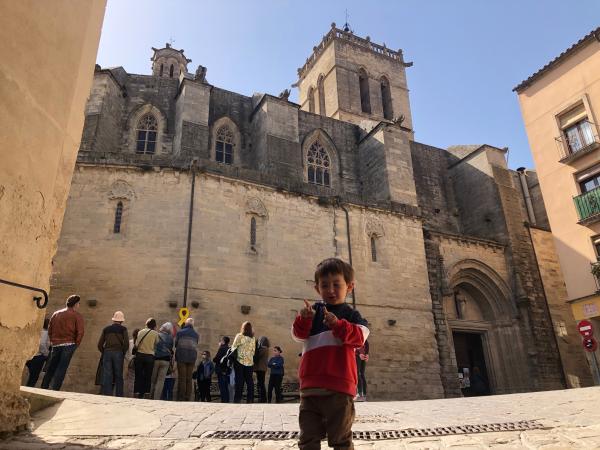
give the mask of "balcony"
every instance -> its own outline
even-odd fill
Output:
[[[562,135],[554,139],[558,147],[560,162],[567,164],[583,156],[592,152],[600,146],[600,140],[595,130],[594,124],[586,119],[564,130]]]
[[[574,197],[574,201],[579,218],[579,224],[586,225],[600,221],[600,187],[598,187],[578,196]]]

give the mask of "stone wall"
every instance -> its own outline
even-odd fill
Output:
[[[581,344],[581,335],[577,332],[576,324],[571,307],[566,301],[568,297],[563,277],[558,260],[554,243],[554,238],[551,233],[543,229],[530,227],[530,233],[534,248],[546,299],[549,307],[562,363],[562,369],[566,377],[567,387],[581,387],[592,386],[593,382],[584,349]]]
[[[215,351],[220,335],[234,336],[244,319],[252,322],[258,335],[268,335],[272,345],[282,345],[286,362],[286,380],[295,381],[300,346],[290,338],[290,325],[304,298],[316,299],[312,283],[314,268],[322,258],[336,256],[348,260],[345,214],[340,208],[319,203],[317,198],[298,195],[225,178],[204,174],[197,177],[190,269],[188,305],[198,304],[191,309],[200,337],[200,348]],[[94,392],[93,378],[99,354],[95,346],[102,327],[108,324],[114,310],[121,309],[125,312],[128,329],[142,326],[146,318],[153,316],[160,322],[177,319],[176,309],[168,306],[168,300],[181,306],[190,181],[188,173],[167,170],[144,172],[138,169],[87,167],[82,165],[76,173],[56,262],[53,303],[70,292],[80,292],[87,334],[75,356],[65,384],[66,389]],[[370,397],[390,399],[436,398],[443,396],[439,372],[439,358],[435,341],[421,223],[416,219],[383,211],[348,205],[354,266],[357,274],[356,305],[372,327],[370,371]],[[115,182],[126,182],[135,194],[123,217],[123,233],[116,235],[110,232],[115,210],[109,194]],[[369,230],[378,229],[378,262],[371,262]],[[257,222],[257,246],[250,248],[250,221],[253,216]],[[252,307],[248,316],[241,312],[242,304]],[[89,298],[98,301],[94,309],[88,305]]]
[[[0,67],[0,119],[3,125],[0,153],[0,252],[1,267],[0,278],[48,290],[52,263],[60,230],[72,173],[83,128],[85,103],[90,90],[106,1],[77,2],[58,0],[50,4],[24,0],[3,8],[0,24],[0,60],[11,62]],[[36,353],[44,315],[31,299],[37,293],[1,284],[0,292],[0,433],[26,427],[28,423],[28,403],[18,394],[24,363]],[[50,303],[51,308],[62,307],[63,301]]]

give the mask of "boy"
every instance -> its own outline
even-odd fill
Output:
[[[281,356],[282,350],[280,346],[273,346],[273,357],[269,358],[268,365],[270,369],[270,374],[268,386],[268,403],[271,403],[273,389],[275,390],[276,400],[277,404],[282,402],[282,391],[281,387],[284,374],[284,358]]]
[[[292,333],[294,339],[304,344],[299,371],[301,401],[299,415],[300,434],[298,447],[302,450],[320,449],[320,440],[327,436],[329,445],[338,449],[353,449],[351,429],[355,414],[353,398],[356,394],[357,372],[354,350],[363,345],[369,334],[366,322],[358,312],[345,303],[345,299],[354,287],[354,271],[350,265],[336,258],[330,258],[321,262],[317,267],[315,273],[315,288],[323,300],[312,305],[305,299],[305,306],[293,322]]]

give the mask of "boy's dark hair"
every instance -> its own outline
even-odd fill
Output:
[[[281,347],[279,346],[274,346],[274,347],[279,353],[283,353]]]
[[[156,320],[153,318],[149,318],[146,322],[145,324],[148,329],[155,329],[156,327]]]
[[[228,345],[230,342],[230,338],[227,336],[223,336],[222,339],[225,345]]]
[[[354,281],[354,271],[352,267],[347,263],[337,258],[328,258],[319,263],[317,266],[314,276],[315,283],[319,283],[319,280],[323,277],[329,275],[343,275],[345,282],[348,283]]]

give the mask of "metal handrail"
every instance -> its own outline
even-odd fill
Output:
[[[1,279],[0,278],[0,283],[20,288],[42,293],[43,295],[43,303],[42,301],[42,297],[38,296],[34,296],[32,300],[36,302],[36,306],[40,309],[46,308],[48,301],[49,297],[47,292],[43,289],[30,286]]]

